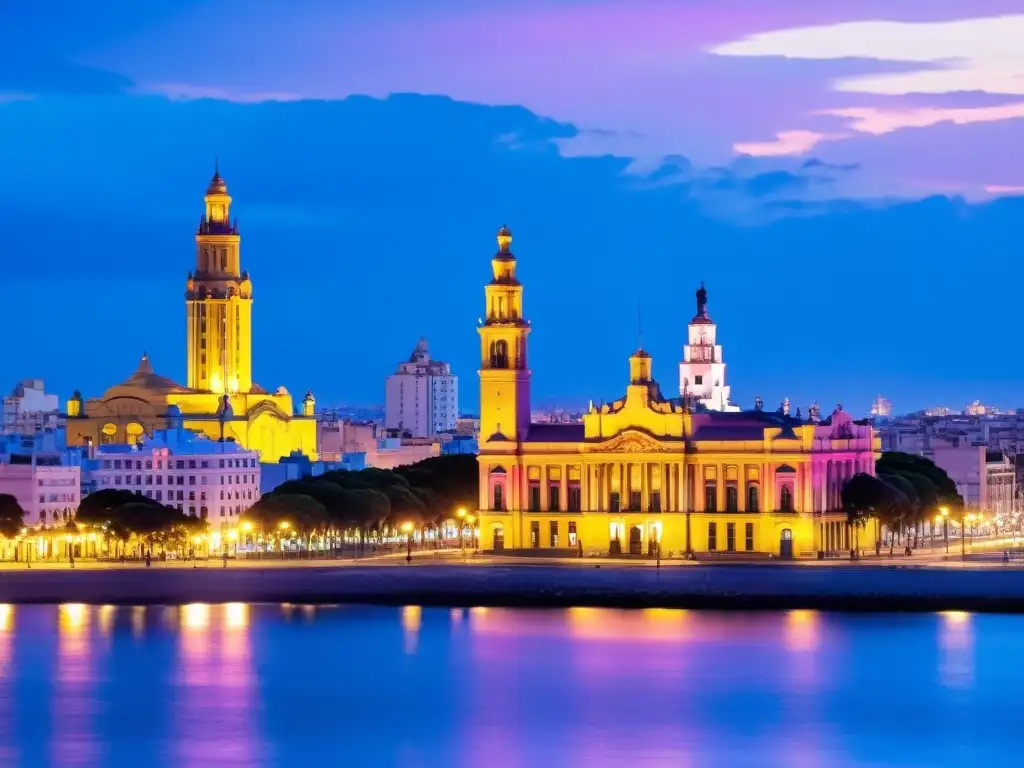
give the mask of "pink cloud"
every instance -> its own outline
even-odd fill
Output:
[[[999,196],[1006,195],[1024,195],[1024,186],[1006,185],[986,185],[984,191],[990,194]]]
[[[845,118],[849,121],[848,127],[857,132],[880,135],[907,128],[923,128],[946,122],[958,125],[1024,118],[1024,101],[985,107],[946,108],[928,107],[909,109],[891,109],[868,107],[857,107],[822,110],[816,113]]]
[[[741,142],[734,145],[735,151],[741,154],[762,157],[771,157],[801,155],[807,153],[824,140],[838,138],[838,135],[832,135],[806,130],[792,130],[777,132],[775,141],[759,142]]]

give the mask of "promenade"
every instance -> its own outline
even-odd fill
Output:
[[[152,564],[77,563],[74,570],[66,563],[29,568],[8,564],[0,570],[0,603],[76,603],[128,605],[243,602],[304,603],[362,603],[398,605],[563,607],[576,606],[708,608],[720,609],[810,609],[874,611],[957,610],[1024,612],[1024,565],[1004,565],[996,554],[975,564],[906,559],[851,563],[841,561],[750,564],[712,564],[675,561],[658,568],[650,561],[628,562],[593,559],[552,561],[529,558],[469,558],[464,564],[456,552],[441,558],[425,552],[408,563],[396,554],[367,561],[230,561],[226,568],[220,561]]]

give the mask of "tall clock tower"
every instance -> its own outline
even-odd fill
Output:
[[[187,327],[187,386],[198,391],[221,393],[248,393],[252,389],[251,338],[252,284],[247,273],[240,267],[240,237],[236,220],[230,220],[231,198],[217,168],[205,194],[205,211],[196,234],[196,260],[195,273],[189,272],[186,289]]]
[[[530,373],[527,363],[527,337],[531,328],[524,318],[522,305],[523,287],[516,276],[516,259],[511,250],[512,234],[504,225],[497,234],[498,250],[492,259],[493,279],[485,286],[486,314],[478,329],[481,338],[480,401],[481,416],[480,429],[481,440],[501,439],[516,441],[524,438],[530,422]]]

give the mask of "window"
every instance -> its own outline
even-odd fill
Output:
[[[157,490],[159,491],[156,491],[156,500],[158,501],[162,501],[162,491]],[[152,497],[151,493],[152,494],[151,490],[146,492],[147,497],[153,498]]]
[[[714,522],[709,522],[708,527],[708,551],[717,551],[717,524]]]
[[[189,460],[188,463],[188,468],[191,469],[195,469],[196,467],[196,461],[194,460]]]
[[[145,467],[148,471],[152,469],[152,464],[153,464],[152,460],[147,460],[145,463]]]
[[[745,511],[755,513],[759,512],[759,487],[755,484],[751,484],[748,488],[747,509]]]
[[[504,510],[503,497],[503,486],[499,484],[494,485],[493,510]]]
[[[531,548],[539,548],[539,521],[531,521],[530,540]]]
[[[559,526],[558,521],[550,521],[549,528],[549,546],[553,548],[558,547],[558,532]]]
[[[736,544],[735,540],[736,530],[736,524],[731,522],[727,524],[727,533],[726,548],[728,552],[736,552]]]
[[[581,489],[579,484],[570,484],[568,491],[568,498],[567,509],[571,512],[577,512],[581,511]]]
[[[538,482],[531,482],[529,488],[529,511],[540,511],[540,487]]]
[[[780,494],[780,511],[785,512],[793,512],[793,506],[792,491],[788,485],[783,485]]]
[[[705,487],[705,512],[717,512],[717,488],[715,482],[706,482]]]
[[[660,491],[653,491],[650,495],[650,512],[661,513],[661,504]]]
[[[191,485],[195,485],[195,476],[189,476],[188,479],[189,483],[187,484]]]
[[[570,546],[575,547],[577,546],[578,539],[577,538],[577,525],[575,521],[570,521],[568,524],[568,542]]]
[[[551,484],[549,487],[549,510],[554,511],[559,511],[560,496],[558,484]]]
[[[114,463],[114,468],[116,469],[120,469],[122,464],[121,460],[115,460]]]
[[[206,460],[202,460],[200,466],[204,469],[209,467],[209,462]]]
[[[736,483],[728,483],[726,489],[726,512],[738,512],[738,489]]]
[[[194,505],[190,505],[189,508],[189,514],[193,516],[195,516],[196,511],[196,507]]]
[[[176,468],[179,469],[184,469],[184,461],[182,460],[177,460],[176,463]]]
[[[754,551],[754,523],[745,523],[745,550],[749,552]]]
[[[219,468],[224,468],[225,464],[224,459],[220,459],[219,462]]]
[[[191,490],[188,493],[188,498],[191,502],[195,500],[195,492]]]
[[[641,498],[641,492],[637,490],[631,490],[629,498],[629,510],[633,510],[637,511],[641,510],[642,503]]]
[[[698,386],[702,385],[702,375],[695,375],[694,378],[694,382],[696,386]]]
[[[490,352],[490,367],[497,369],[508,369],[508,346],[506,340],[496,340],[491,343]]]
[[[620,494],[617,492],[612,492],[610,495],[610,512],[620,512]]]

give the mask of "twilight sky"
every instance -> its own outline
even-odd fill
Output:
[[[41,375],[65,398],[75,386],[91,397],[130,373],[144,348],[164,375],[184,379],[184,278],[194,259],[192,238],[215,155],[219,155],[243,232],[243,263],[255,280],[255,377],[266,387],[313,388],[321,403],[379,402],[385,377],[421,336],[462,375],[464,407],[476,407],[476,321],[498,225],[511,226],[526,292],[536,404],[576,404],[620,395],[636,333],[636,304],[642,304],[644,339],[666,394],[678,387],[677,365],[697,283],[705,279],[737,401],[843,402],[857,414],[881,391],[901,410],[973,400],[1023,407],[1024,362],[1013,342],[1024,193],[1024,0],[934,0],[930,2],[773,0],[382,0],[216,0],[65,0],[0,4],[0,252],[10,339],[0,360],[0,382]]]

